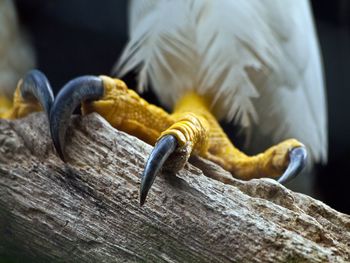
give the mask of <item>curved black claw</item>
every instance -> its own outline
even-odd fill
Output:
[[[140,189],[140,205],[143,205],[146,199],[148,192],[152,185],[156,176],[166,160],[167,160],[170,154],[174,152],[177,146],[177,140],[174,136],[170,135],[165,135],[158,141],[151,153],[148,159],[146,164],[145,169],[142,175]]]
[[[64,154],[64,145],[66,130],[73,112],[82,101],[87,100],[94,100],[98,99],[102,97],[104,93],[103,83],[101,79],[97,77],[93,76],[84,76],[72,80],[65,85],[58,94],[55,100],[50,113],[50,128],[52,140],[57,152],[62,160],[65,161]]]
[[[49,118],[50,109],[51,109],[54,99],[53,93],[50,85],[48,80],[44,74],[40,71],[35,69],[30,71],[25,75],[21,84],[20,89],[21,95],[23,99],[28,100],[36,99],[41,105]]]
[[[307,151],[305,147],[298,147],[293,149],[292,149],[289,154],[290,160],[289,164],[285,172],[284,173],[278,180],[279,183],[284,184],[290,181],[298,175],[304,167],[306,163],[307,155]]]

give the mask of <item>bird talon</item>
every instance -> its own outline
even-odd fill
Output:
[[[163,166],[165,162],[171,154],[175,151],[178,144],[177,139],[172,135],[165,135],[157,142],[150,155],[148,159],[143,173],[141,177],[140,194],[140,207],[144,204],[148,193],[153,183],[155,178],[158,174],[160,170]]]
[[[307,157],[307,151],[305,147],[301,146],[302,147],[297,147],[293,149],[289,152],[289,160],[290,158],[289,164],[287,168],[283,174],[278,180],[279,183],[284,184],[290,181],[296,177],[301,171],[305,166]]]
[[[34,98],[40,103],[49,119],[49,115],[54,99],[53,93],[51,87],[47,78],[41,71],[37,70],[32,70],[27,73],[23,79],[22,83],[20,85],[20,89],[21,95],[24,100],[29,100]]]
[[[83,101],[88,100],[92,100],[97,99],[103,96],[104,90],[103,83],[101,79],[97,77],[93,76],[84,76],[72,80],[65,85],[58,94],[55,100],[50,113],[50,127],[51,135],[53,142],[55,148],[62,161],[65,161],[64,150],[64,144],[66,132],[71,116],[76,107]]]
[[[24,117],[33,112],[44,110],[47,116],[49,117],[49,113],[54,100],[53,92],[49,83],[45,75],[41,72],[37,70],[30,70],[18,83],[17,88],[14,94],[13,102],[13,106],[5,107],[5,111],[0,112],[0,118],[11,119],[15,119]]]

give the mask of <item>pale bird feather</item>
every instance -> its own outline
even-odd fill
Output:
[[[33,68],[35,64],[34,53],[28,41],[26,36],[19,27],[16,13],[13,2],[10,0],[0,0],[0,95],[4,95],[10,97],[12,96],[18,81],[29,69]]]
[[[260,149],[290,137],[295,137],[307,145],[314,161],[325,161],[327,157],[327,122],[322,69],[318,46],[308,1],[304,0],[262,0],[185,0],[169,1],[157,0],[147,1],[135,0],[130,3],[130,39],[116,67],[119,77],[134,69],[138,71],[140,92],[150,85],[165,106],[171,107],[186,91],[195,90],[201,94],[205,94],[213,98],[212,109],[218,119],[232,120],[239,125],[249,134],[250,144]]]

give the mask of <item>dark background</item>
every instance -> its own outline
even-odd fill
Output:
[[[53,1],[38,0],[34,1],[18,0],[16,2],[21,22],[28,32],[36,52],[38,68],[46,73],[53,87],[56,92],[66,82],[76,76],[90,74],[109,74],[127,39],[127,1],[106,0],[102,1],[67,0]],[[316,19],[316,23],[323,55],[327,89],[329,122],[329,160],[326,167],[317,167],[318,174],[317,184],[322,200],[337,210],[350,214],[350,177],[348,166],[350,154],[350,116],[349,112],[350,80],[350,4],[348,0],[314,0],[312,2]],[[127,82],[130,87],[136,86],[133,76],[129,76]],[[149,93],[144,96],[149,100],[155,101],[153,94]]]

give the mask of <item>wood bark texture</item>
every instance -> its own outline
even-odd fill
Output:
[[[49,135],[47,117],[40,112],[23,119],[12,121],[0,120],[0,258],[10,258],[12,262],[138,262],[350,262],[350,217],[334,210],[321,202],[301,194],[294,193],[272,180],[267,179],[242,181],[233,178],[230,174],[211,162],[195,157],[176,176],[163,173],[155,181],[144,206],[140,208],[138,195],[141,173],[152,147],[134,137],[114,129],[99,115],[93,114],[83,117],[74,117],[68,130],[66,144],[67,162],[63,163],[55,154]]]

